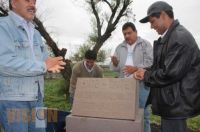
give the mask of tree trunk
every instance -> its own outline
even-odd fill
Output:
[[[59,49],[57,45],[53,40],[49,34],[44,27],[42,22],[36,17],[35,16],[34,22],[35,22],[37,26],[36,28],[40,33],[44,39],[45,39],[47,44],[52,50],[54,55],[57,56],[62,56],[64,59],[65,57],[67,51],[68,50],[64,48],[60,50]],[[66,93],[66,100],[69,94],[69,89],[70,81],[72,70],[71,65],[71,61],[67,59],[65,59],[63,60],[67,63],[66,64],[64,67],[65,69],[61,71],[61,73],[65,81],[65,87],[66,85],[65,91],[66,89],[65,95]]]

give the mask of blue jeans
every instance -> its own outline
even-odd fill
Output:
[[[150,88],[146,87],[142,81],[140,81],[139,92],[139,107],[144,109],[144,132],[151,132],[150,123],[150,113],[148,105],[147,107],[145,107],[147,100],[149,94]]]
[[[40,93],[39,96],[38,100],[34,101],[8,101],[0,100],[0,124],[2,124],[4,132],[45,132],[45,128],[37,128],[35,124],[35,118],[36,120],[35,113],[35,108],[38,107],[42,107],[43,105],[43,101],[41,95]]]

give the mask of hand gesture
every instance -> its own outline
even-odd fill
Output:
[[[139,69],[134,73],[134,77],[138,80],[143,80],[144,78],[145,70],[141,68]]]
[[[117,67],[119,62],[119,61],[116,56],[111,56],[111,60],[114,66]]]
[[[133,66],[127,65],[123,68],[123,72],[125,75],[129,75],[135,73],[138,69],[138,68]]]
[[[57,72],[61,72],[59,71],[65,68],[63,66],[67,64],[63,61],[63,57],[59,56],[61,57],[48,57],[48,58],[45,62],[46,66],[48,71],[50,71],[54,73]]]

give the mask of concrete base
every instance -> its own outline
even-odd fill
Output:
[[[108,119],[97,118],[85,117],[72,116],[72,115],[66,117],[66,132],[143,132],[143,110],[139,110],[139,114],[136,115],[136,119],[135,121],[127,120]]]

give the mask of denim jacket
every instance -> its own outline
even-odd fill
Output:
[[[133,50],[133,59],[134,65],[141,68],[145,68],[151,66],[153,61],[153,50],[151,44],[147,41],[143,39],[140,37],[138,37],[136,43],[136,44]],[[118,45],[115,51],[114,56],[116,56],[119,61],[119,63],[117,67],[115,67],[112,63],[111,61],[110,65],[110,69],[118,73],[120,78],[124,78],[123,69],[125,66],[126,60],[127,58],[128,50],[126,42],[125,41]]]
[[[40,33],[36,30],[34,30],[33,45],[33,49],[31,49],[31,45],[28,41],[27,33],[26,33],[18,20],[10,13],[5,17],[0,17],[0,74],[0,100],[5,100],[26,101],[30,101],[37,100],[38,96],[38,92],[41,92],[43,96],[44,86],[44,80],[43,76],[46,71],[46,66],[44,62],[47,58],[48,54],[47,50],[42,41]],[[33,57],[31,50],[33,50],[35,56]]]

